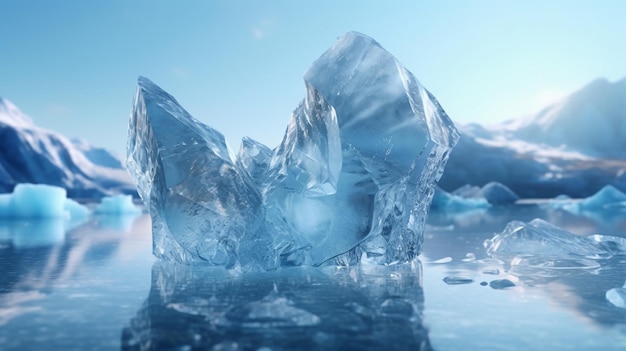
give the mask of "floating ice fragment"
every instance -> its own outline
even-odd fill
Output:
[[[510,280],[508,279],[500,279],[498,280],[494,280],[489,283],[489,286],[494,289],[505,289],[507,288],[516,286],[516,284]]]
[[[432,202],[431,207],[434,210],[453,212],[458,212],[487,209],[491,207],[491,204],[484,198],[468,198],[446,192],[437,186]]]
[[[465,258],[460,261],[465,262],[471,262],[476,261],[476,257],[474,253],[467,253]]]
[[[25,219],[68,218],[85,217],[90,212],[86,207],[66,197],[66,190],[60,187],[40,184],[28,184],[24,183],[16,185],[12,194],[0,194],[0,218]]]
[[[443,258],[432,261],[431,263],[436,264],[441,264],[448,263],[453,261],[452,257],[443,257]]]
[[[597,260],[612,258],[613,256],[626,254],[626,239],[617,237],[598,235],[578,236],[540,219],[535,219],[527,223],[516,221],[509,222],[503,232],[485,241],[484,245],[489,255],[506,261],[513,266],[549,270],[593,269],[601,267]]]
[[[605,295],[607,300],[612,304],[617,307],[620,308],[626,308],[626,282],[622,288],[613,288],[607,291]]]
[[[492,269],[487,269],[482,272],[484,274],[492,275],[496,275],[500,274],[500,270],[498,268],[494,268]]]
[[[509,222],[502,233],[496,235],[491,239],[486,240],[484,244],[489,254],[495,256],[528,254],[541,255],[573,255],[591,258],[607,258],[617,254],[626,254],[626,239],[622,238],[598,235],[584,236],[578,236],[540,219],[535,219],[527,223],[516,221]]]
[[[612,210],[626,210],[626,194],[611,185],[606,185],[596,193],[579,201],[576,201],[565,196],[560,196],[549,201],[546,205],[546,207],[553,208],[561,208],[573,213],[588,212]]]
[[[443,278],[443,280],[446,284],[451,285],[469,284],[474,282],[474,280],[470,278],[454,276],[449,276],[451,277],[447,277]]]
[[[100,203],[96,208],[94,212],[97,214],[118,215],[129,214],[137,214],[141,213],[141,209],[134,204],[131,195],[116,195],[112,196],[108,196],[103,198]]]
[[[606,185],[596,193],[589,197],[584,199],[577,204],[577,207],[581,210],[590,210],[588,211],[616,208],[626,208],[626,194],[625,194],[611,185]]]
[[[410,261],[419,254],[423,238],[424,224],[437,181],[440,177],[450,152],[458,140],[460,134],[436,100],[395,58],[372,39],[362,34],[352,32],[343,36],[311,66],[304,76],[306,96],[293,113],[281,144],[272,150],[249,138],[244,138],[236,162],[232,158],[222,135],[189,115],[175,99],[146,78],[140,78],[131,116],[126,165],[137,183],[138,191],[152,217],[154,253],[160,258],[186,262],[205,262],[212,265],[241,266],[247,269],[269,269],[289,265],[354,264],[364,258],[373,263],[388,264]]]
[[[453,195],[457,195],[466,198],[473,198],[484,199],[489,203],[495,205],[500,205],[511,204],[518,200],[519,196],[503,184],[498,182],[489,182],[482,187],[474,186],[467,184],[452,192]]]

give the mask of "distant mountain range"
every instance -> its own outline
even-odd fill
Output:
[[[609,184],[626,191],[626,79],[615,82],[599,79],[533,115],[490,126],[474,124],[458,126],[462,134],[461,139],[452,153],[439,184],[443,189],[451,191],[466,184],[481,186],[491,181],[497,181],[506,185],[523,198],[542,198],[565,194],[574,197],[586,197],[596,192],[605,185]]]
[[[535,114],[489,126],[475,124],[457,125],[463,135],[452,153],[439,184],[444,190],[451,191],[467,184],[479,186],[495,181],[506,185],[522,198],[546,198],[564,194],[574,197],[588,197],[608,184],[626,192],[626,78],[616,82],[598,79]],[[82,140],[71,140],[59,134],[36,126],[33,121],[8,100],[0,98],[0,192],[10,192],[16,184],[24,182],[56,185],[66,188],[71,198],[96,198],[115,193],[135,193],[135,187],[119,159],[105,149],[94,147]]]
[[[0,193],[11,192],[17,183],[31,183],[55,185],[67,189],[69,198],[97,198],[118,193],[135,194],[135,187],[119,159],[105,149],[94,147],[82,140],[71,140],[62,135],[36,126],[31,119],[20,111],[16,106],[6,99],[0,98]]]

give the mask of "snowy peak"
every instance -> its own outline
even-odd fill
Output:
[[[542,198],[565,194],[575,197],[587,197],[608,183],[623,191],[626,187],[626,78],[613,82],[603,79],[596,79],[568,96],[533,115],[490,126],[471,124],[460,127],[463,136],[455,150],[451,153],[446,170],[439,183],[443,189],[452,190],[467,184],[483,184],[496,181],[504,184],[523,198]]]
[[[83,141],[73,141],[58,133],[41,128],[34,124],[31,118],[21,112],[16,106],[6,99],[0,99],[0,193],[11,192],[16,185],[22,183],[47,184],[65,188],[70,197],[95,198],[118,193],[132,194],[135,190],[127,173],[118,158],[103,149],[96,148]]]
[[[11,102],[7,99],[0,97],[0,122],[17,128],[32,127],[34,126],[32,119],[23,113]]]
[[[626,150],[626,78],[616,82],[610,82],[605,79],[597,79],[558,102],[542,110],[524,123],[518,123],[519,129],[513,131],[514,135],[520,139],[524,140],[572,150],[595,157],[624,159],[626,154],[622,151]]]

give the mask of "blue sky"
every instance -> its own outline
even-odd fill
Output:
[[[471,1],[206,1],[136,1],[128,0],[90,1],[0,0],[0,96],[12,101],[40,125],[73,137],[79,137],[122,154],[125,147],[128,117],[138,75],[147,76],[173,95],[195,117],[224,133],[234,149],[238,148],[240,137],[248,135],[273,147],[280,141],[291,112],[304,95],[303,72],[343,33],[354,30],[370,35],[398,58],[435,95],[454,121],[492,123],[530,113],[557,97],[569,93],[599,76],[613,81],[626,76],[626,1]]]

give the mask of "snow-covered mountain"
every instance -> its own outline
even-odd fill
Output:
[[[525,118],[510,121],[494,126],[493,131],[510,132],[519,139],[542,144],[574,150],[583,154],[600,158],[626,159],[626,78],[613,83],[605,79],[598,79],[593,81],[574,93],[545,108],[535,115]]]
[[[466,184],[482,185],[494,180],[505,184],[522,197],[552,197],[563,193],[575,197],[585,197],[591,195],[608,183],[626,191],[626,78],[613,83],[603,79],[595,80],[577,91],[533,115],[490,126],[474,124],[459,127],[462,137],[451,155],[440,184],[443,189],[451,191]]]
[[[6,99],[0,98],[0,192],[10,192],[17,183],[34,183],[56,185],[67,189],[68,196],[76,198],[95,198],[118,193],[135,193],[135,187],[119,159],[104,149],[94,147],[81,140],[71,140],[57,133],[36,126],[31,118],[22,113],[16,106]]]

